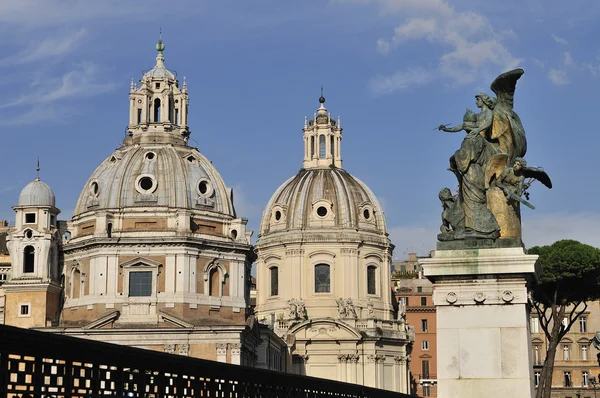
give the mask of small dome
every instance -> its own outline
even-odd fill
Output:
[[[20,194],[18,204],[20,206],[55,206],[55,195],[48,185],[38,179],[36,179],[24,187]]]
[[[148,79],[159,78],[165,78],[177,80],[175,74],[170,71],[163,65],[157,65],[149,71],[144,74],[142,80]]]
[[[344,170],[337,168],[315,168],[303,170],[280,186],[270,200],[263,214],[260,231],[262,236],[279,230],[286,231],[294,229],[328,228],[347,229],[369,231],[379,234],[386,232],[385,220],[381,206],[371,190],[361,181]]]

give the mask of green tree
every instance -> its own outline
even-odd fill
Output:
[[[555,354],[560,340],[568,333],[572,326],[587,308],[587,302],[600,298],[600,249],[572,240],[560,240],[549,246],[533,247],[528,250],[528,254],[538,254],[542,269],[539,281],[532,291],[533,305],[538,315],[540,324],[548,341],[546,356],[540,377],[536,398],[550,398]]]

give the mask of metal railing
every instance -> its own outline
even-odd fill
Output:
[[[287,398],[338,397],[361,398],[408,398],[408,395],[351,384],[317,378],[289,374],[215,362],[130,347],[111,344],[7,326],[0,326],[0,397],[71,398],[129,397],[144,398],[190,398],[194,397],[253,398],[283,397]]]

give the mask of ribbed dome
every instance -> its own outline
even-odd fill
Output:
[[[176,79],[176,78],[175,74],[170,71],[163,65],[157,65],[143,75],[142,80],[156,78],[163,78]]]
[[[386,233],[386,228],[382,208],[374,195],[365,184],[342,169],[336,168],[314,168],[303,170],[280,186],[270,200],[263,214],[261,225],[261,235],[280,230],[319,228],[332,228],[362,230],[369,230],[379,233]]]
[[[55,206],[55,195],[48,185],[38,179],[36,179],[24,187],[20,194],[18,204],[20,206]]]
[[[226,187],[220,175],[208,160],[195,149],[184,146],[150,145],[136,145],[122,147],[116,151],[95,170],[82,191],[74,212],[74,217],[87,212],[102,209],[114,209],[145,206],[167,206],[173,208],[179,208],[203,210],[235,216],[230,190]]]

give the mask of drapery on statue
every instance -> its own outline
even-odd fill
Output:
[[[438,240],[443,241],[473,238],[521,238],[521,233],[519,204],[523,203],[529,207],[534,208],[523,196],[529,199],[528,189],[532,181],[524,182],[525,178],[535,178],[551,188],[549,176],[539,168],[527,168],[524,158],[527,148],[526,136],[520,119],[513,109],[514,95],[517,81],[525,72],[521,69],[516,69],[499,75],[491,84],[491,90],[496,94],[497,99],[481,92],[475,96],[477,106],[481,111],[477,114],[468,109],[463,118],[463,123],[457,126],[439,125],[438,130],[454,133],[463,130],[467,133],[459,148],[450,159],[450,169],[458,179],[459,195],[452,195],[449,189],[443,189],[439,195],[443,207],[441,232],[438,236]]]

